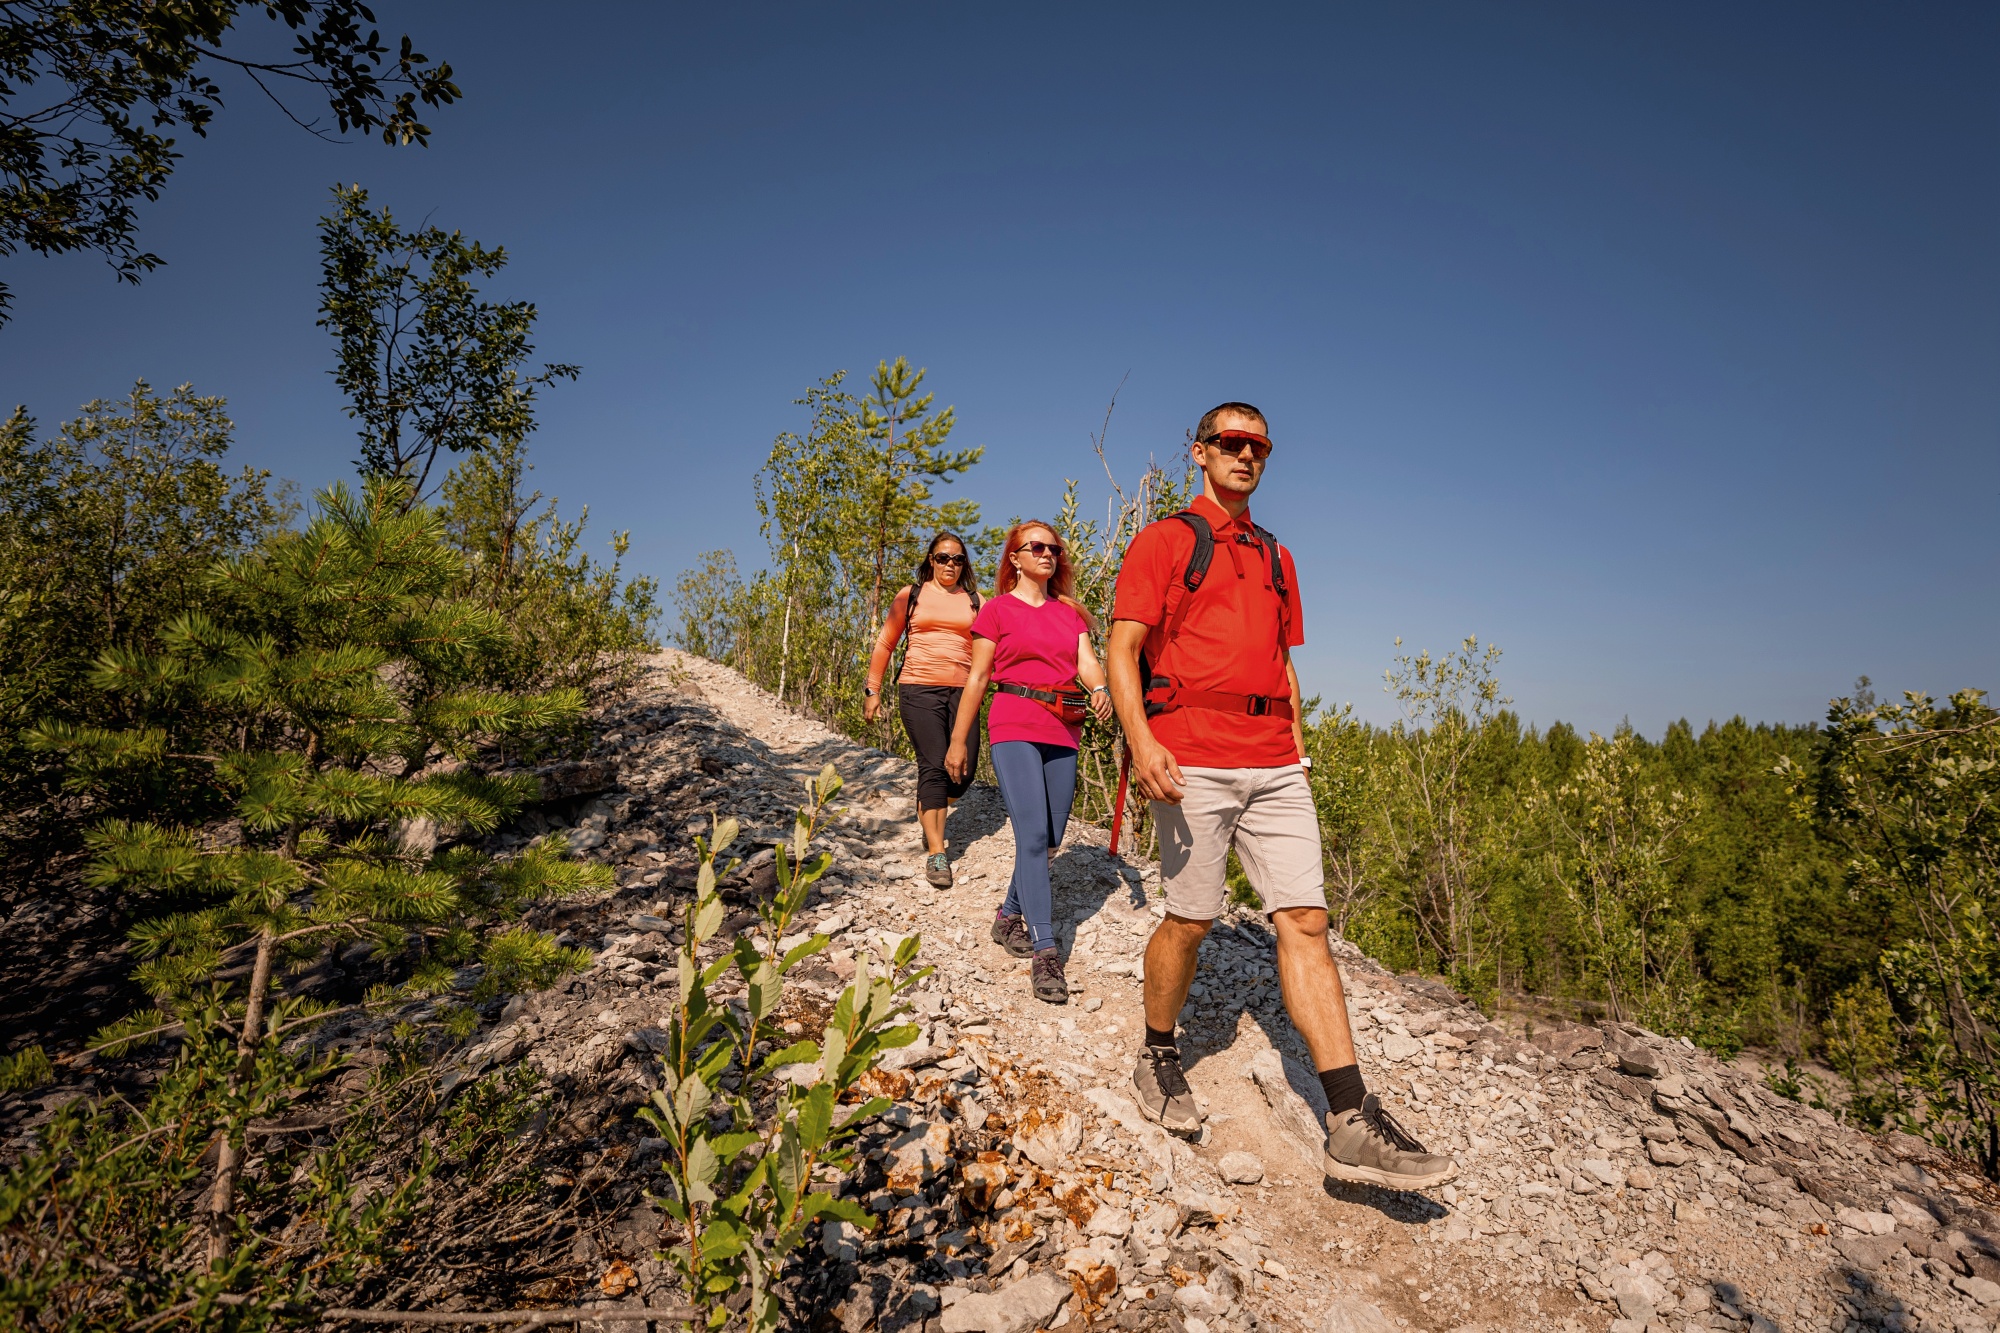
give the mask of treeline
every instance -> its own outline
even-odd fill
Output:
[[[2000,1165],[2000,1065],[1991,1035],[2000,1016],[2000,942],[1996,942],[2000,729],[1981,692],[1879,705],[1865,680],[1818,725],[1675,722],[1657,742],[1622,728],[1611,736],[1525,727],[1503,696],[1498,648],[1469,639],[1445,652],[1397,654],[1384,675],[1402,718],[1386,728],[1313,702],[1307,734],[1326,846],[1329,907],[1345,935],[1388,963],[1441,975],[1486,1005],[1635,1022],[1729,1055],[1754,1042],[1788,1062],[1776,1086],[1874,1126],[1898,1122]],[[900,360],[877,369],[872,399],[848,398],[837,373],[807,394],[808,430],[778,437],[755,483],[767,546],[766,567],[745,581],[731,552],[708,552],[676,584],[682,645],[737,667],[790,702],[873,744],[902,749],[900,728],[861,721],[862,675],[883,607],[939,525],[958,529],[987,587],[1002,525],[975,529],[975,503],[935,504],[932,485],[968,473],[979,451],[944,452],[953,417],[914,394],[923,377]],[[1195,478],[1154,467],[1128,492],[1113,481],[1102,519],[1085,517],[1078,482],[1066,482],[1052,520],[1073,556],[1083,600],[1106,622],[1123,552],[1137,528],[1186,504]],[[1093,723],[1085,731],[1079,813],[1104,819],[1116,780],[1117,735]],[[900,409],[927,429],[895,450],[887,419]],[[1816,1059],[1838,1071],[1832,1083],[1802,1070]],[[1150,836],[1140,809],[1134,837]]]
[[[659,613],[655,581],[622,573],[625,534],[613,534],[609,563],[584,550],[585,510],[569,521],[527,481],[538,388],[577,372],[564,364],[532,369],[534,306],[484,301],[476,283],[504,267],[506,253],[432,226],[404,232],[357,187],[339,189],[320,230],[323,265],[320,318],[338,349],[335,373],[359,430],[361,474],[395,484],[398,512],[429,514],[456,563],[452,583],[438,595],[464,599],[504,619],[511,632],[482,666],[482,685],[507,690],[575,689],[589,695],[617,688],[632,670],[632,652],[651,645]],[[226,468],[234,433],[224,400],[184,385],[163,395],[142,380],[123,399],[89,402],[77,417],[45,435],[22,407],[0,425],[0,820],[15,843],[85,808],[66,798],[73,774],[32,739],[42,725],[118,726],[131,720],[130,704],[118,694],[115,663],[133,654],[159,652],[191,617],[231,618],[242,610],[236,588],[218,572],[227,562],[292,541],[300,511],[293,488],[260,470]],[[171,785],[119,797],[141,810],[176,797]],[[563,737],[545,734],[519,744],[558,745]],[[102,811],[100,792],[84,805]]]

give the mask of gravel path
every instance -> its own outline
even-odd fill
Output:
[[[594,1048],[552,1039],[583,1020],[574,1001],[537,996],[493,1052],[572,1078],[580,1059],[643,1092],[648,1014],[669,978],[661,940],[617,913],[669,913],[691,867],[686,841],[711,810],[743,820],[749,845],[782,837],[805,778],[830,761],[849,783],[824,843],[836,864],[808,917],[837,936],[831,952],[796,975],[805,1000],[835,995],[860,950],[878,954],[914,930],[936,975],[916,999],[927,1033],[881,1076],[899,1103],[850,1189],[885,1219],[871,1235],[835,1226],[793,1296],[799,1320],[825,1328],[1015,1333],[1088,1324],[1194,1333],[1274,1327],[1361,1333],[1403,1328],[1449,1330],[1915,1329],[1986,1333],[2000,1300],[2000,1235],[1977,1182],[1914,1140],[1883,1141],[1850,1132],[1681,1043],[1616,1025],[1509,1035],[1433,980],[1394,976],[1344,943],[1337,946],[1368,1084],[1420,1138],[1458,1155],[1460,1178],[1430,1196],[1335,1186],[1319,1173],[1315,1080],[1277,1000],[1271,935],[1254,913],[1232,915],[1211,934],[1183,1028],[1190,1078],[1210,1114],[1201,1142],[1174,1140],[1135,1113],[1128,1078],[1140,1035],[1139,961],[1154,919],[1152,868],[1113,861],[1101,830],[1073,824],[1055,867],[1057,917],[1075,993],[1065,1007],[1035,1001],[1024,961],[1010,959],[986,935],[1011,867],[1012,845],[997,792],[976,787],[949,821],[955,886],[935,891],[922,879],[911,766],[826,730],[719,665],[671,651],[656,659],[652,684],[610,718],[598,758],[616,764],[616,783],[580,810],[582,838],[619,867],[621,893],[602,938],[593,980]],[[663,1276],[640,1256],[648,1289]]]

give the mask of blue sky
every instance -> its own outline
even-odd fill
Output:
[[[1584,5],[861,7],[382,3],[382,27],[455,64],[466,101],[433,116],[429,150],[322,144],[293,129],[245,88],[142,221],[167,266],[133,290],[89,258],[8,260],[16,317],[0,334],[0,402],[25,402],[46,428],[141,376],[229,397],[240,457],[313,488],[347,471],[355,450],[315,317],[315,222],[335,181],[358,181],[410,223],[425,217],[511,251],[492,294],[538,302],[541,354],[584,367],[545,398],[537,484],[590,511],[595,538],[631,528],[633,567],[668,580],[710,546],[759,555],[749,481],[773,435],[802,421],[791,400],[826,372],[908,355],[988,457],[960,487],[997,516],[1052,511],[1066,475],[1103,496],[1088,439],[1127,372],[1110,438],[1114,466],[1133,477],[1217,400],[1242,397],[1267,409],[1279,447],[1254,512],[1296,551],[1307,604],[1306,687],[1382,720],[1392,640],[1440,649],[1471,633],[1503,646],[1502,683],[1529,719],[1658,732],[1675,717],[1810,721],[1861,672],[1885,692],[2000,686],[1995,501],[2000,492],[1999,11],[1989,6]]]

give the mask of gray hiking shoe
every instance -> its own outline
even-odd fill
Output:
[[[1055,949],[1045,949],[1035,953],[1031,971],[1032,992],[1037,999],[1054,1004],[1068,1004],[1069,993],[1060,952]]]
[[[1011,955],[1024,958],[1032,957],[1035,951],[1023,918],[1003,914],[997,915],[991,931],[991,938]]]
[[[1391,1117],[1374,1094],[1367,1095],[1362,1109],[1326,1116],[1328,1135],[1323,1162],[1325,1175],[1336,1180],[1400,1190],[1417,1190],[1439,1185],[1456,1175],[1456,1163],[1447,1155],[1431,1154]]]
[[[1141,1111],[1173,1134],[1192,1134],[1199,1130],[1203,1116],[1184,1074],[1177,1048],[1144,1045],[1136,1065],[1132,1078]]]
[[[948,888],[953,885],[953,875],[946,853],[937,853],[927,856],[925,874],[929,883],[935,887]]]

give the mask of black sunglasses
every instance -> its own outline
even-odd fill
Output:
[[[1037,557],[1060,558],[1064,548],[1058,544],[1045,543],[1040,541],[1029,541],[1021,544],[1016,550],[1026,552]]]
[[[1268,459],[1274,444],[1268,437],[1256,433],[1236,430],[1228,430],[1215,433],[1201,440],[1202,444],[1214,447],[1225,453],[1240,456],[1244,447],[1248,445],[1253,460],[1262,461]]]
[[[934,554],[929,557],[931,563],[935,565],[962,566],[967,563],[967,559],[964,555],[954,554]]]

